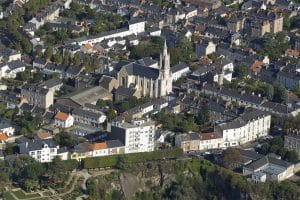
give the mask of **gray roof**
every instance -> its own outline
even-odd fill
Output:
[[[154,60],[150,57],[146,57],[144,58],[143,58],[137,61],[137,64],[140,64],[148,67],[157,63],[159,62],[155,60]]]
[[[39,86],[45,88],[51,88],[59,85],[62,84],[62,80],[58,78],[54,78],[50,79],[40,84]]]
[[[135,89],[131,88],[121,87],[123,86],[119,87],[115,90],[115,94],[118,95],[124,96],[125,97],[129,97],[133,96],[134,92],[135,94]]]
[[[271,164],[286,168],[287,168],[292,165],[291,163],[284,161],[283,160],[268,156],[265,156],[253,162],[246,167],[254,170],[264,166],[268,164]]]
[[[72,113],[74,115],[75,115],[79,116],[93,119],[98,120],[98,117],[99,119],[102,115],[98,113],[95,113],[90,111],[84,110],[80,108],[77,108],[73,110]]]
[[[159,69],[157,69],[153,68],[138,64],[134,63],[132,63],[125,66],[124,67],[129,75],[131,75],[143,77],[147,77],[148,79],[152,79],[154,80],[158,78],[159,76]]]
[[[26,90],[31,91],[37,93],[46,95],[49,91],[49,89],[43,88],[33,84],[27,84],[23,86],[22,89],[22,90]]]
[[[178,135],[181,139],[183,141],[199,140],[200,140],[200,135],[197,133],[191,133],[189,134],[182,134]]]
[[[46,140],[38,139],[33,139],[35,140],[30,140],[19,145],[21,155],[23,153],[27,153],[31,151],[41,150],[44,146],[46,143],[50,148],[54,148],[58,146],[54,140],[52,139],[44,139]]]
[[[125,145],[119,140],[109,140],[107,141],[106,142],[106,143],[108,147],[108,148],[112,148],[121,147]]]
[[[176,65],[171,68],[172,73],[173,73],[177,72],[186,68],[190,68],[189,67],[186,63],[180,63]]]

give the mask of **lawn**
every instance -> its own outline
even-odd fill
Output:
[[[21,190],[17,190],[19,191],[9,192],[4,193],[4,200],[31,200],[33,197],[34,199],[35,200],[48,200],[48,198],[46,197],[42,197],[38,194],[34,193],[36,194],[27,194],[27,195]],[[19,199],[15,199],[12,195],[11,193],[12,193]],[[39,197],[41,198],[38,198]]]
[[[5,194],[4,192],[4,200],[16,200],[11,194],[10,192],[6,192]]]
[[[40,195],[36,193],[34,194],[26,194],[21,190],[17,190],[19,191],[15,191],[13,192],[16,197],[20,199],[28,199],[33,198],[40,197]]]

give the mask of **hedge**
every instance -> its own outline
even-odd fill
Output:
[[[62,161],[65,168],[66,169],[69,171],[71,171],[77,168],[79,164],[77,160],[65,160],[63,161]]]
[[[175,159],[180,157],[184,154],[183,153],[182,149],[176,148],[172,148],[174,149],[167,149],[150,152],[137,153],[127,154],[108,156],[92,158],[87,158],[83,160],[83,165],[85,169],[101,168],[110,167],[116,167],[119,161],[121,160],[125,162],[126,163],[139,163],[143,162],[159,160],[166,159]]]

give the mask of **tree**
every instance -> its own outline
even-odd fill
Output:
[[[196,120],[195,120],[198,125],[202,126],[208,123],[210,119],[210,116],[209,109],[207,101],[203,101],[201,106],[201,110],[199,111],[197,117],[196,115]]]
[[[53,47],[47,47],[47,49],[45,51],[45,58],[47,59],[51,59],[53,55]]]
[[[53,61],[58,64],[61,64],[62,62],[62,58],[61,54],[57,53],[54,55],[53,56]]]
[[[30,77],[30,70],[26,69],[25,71],[17,73],[17,77],[16,78],[21,81],[29,81]]]
[[[81,63],[80,52],[76,52],[74,55],[73,60],[73,64],[76,66],[80,66]]]
[[[236,66],[235,71],[235,75],[239,78],[244,78],[250,75],[250,68],[245,65],[241,64],[241,65]]]
[[[63,54],[63,59],[62,64],[65,66],[69,66],[71,61],[71,55],[69,51],[65,51]]]
[[[288,99],[288,95],[287,91],[284,87],[284,86],[277,82],[274,85],[274,94],[273,101],[280,103],[286,103]]]
[[[265,95],[268,99],[269,100],[271,101],[273,99],[274,95],[274,87],[270,84],[266,84],[264,88],[265,94]]]
[[[43,80],[43,73],[39,71],[37,71],[37,72],[33,74],[32,82],[34,83],[38,83]]]
[[[270,145],[268,144],[263,144],[260,149],[260,153],[264,155],[268,154],[270,150]]]
[[[238,149],[230,147],[226,149],[223,153],[223,163],[226,168],[233,169],[242,161],[242,157]]]
[[[41,49],[39,47],[36,51],[36,54],[38,58],[42,58],[43,54]]]
[[[179,48],[181,53],[180,58],[182,62],[190,63],[192,61],[196,59],[196,54],[193,48],[193,45],[191,41],[189,41],[189,39],[185,37],[183,37],[179,42],[177,46],[175,47]]]
[[[285,155],[284,159],[288,161],[288,162],[297,163],[298,159],[299,161],[298,154],[296,151],[292,150],[293,151],[287,151]]]
[[[300,96],[300,84],[297,84],[297,85],[294,90],[294,92],[299,98]]]
[[[62,146],[73,147],[78,144],[79,140],[72,134],[64,132],[61,133],[56,135],[55,135],[54,139],[58,144]]]
[[[115,110],[111,109],[109,109],[107,113],[107,117],[108,121],[110,121],[116,117],[117,115]]]
[[[284,14],[283,17],[283,26],[286,30],[290,30],[291,25],[291,21],[288,15],[286,14]]]

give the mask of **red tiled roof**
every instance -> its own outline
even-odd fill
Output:
[[[62,120],[62,121],[66,121],[68,119],[69,115],[66,113],[62,112],[58,112],[55,116],[55,119]]]

